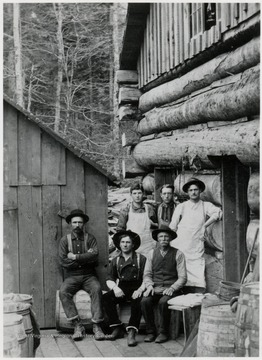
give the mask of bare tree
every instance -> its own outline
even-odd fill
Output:
[[[18,3],[14,3],[13,6],[13,32],[14,46],[15,68],[15,83],[16,87],[15,92],[16,96],[16,100],[19,105],[23,107],[24,106],[23,89],[22,63],[21,44],[20,18],[20,6]]]

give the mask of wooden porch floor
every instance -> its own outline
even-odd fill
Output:
[[[70,334],[61,333],[54,329],[50,330],[41,330],[41,342],[36,352],[36,357],[115,357],[178,357],[182,351],[184,346],[184,335],[179,336],[176,340],[170,340],[163,344],[145,343],[144,341],[145,334],[141,334],[137,335],[138,346],[134,347],[128,347],[126,337],[122,339],[118,339],[114,341],[98,341],[94,340],[93,335],[89,333],[82,341],[74,342],[72,339]]]

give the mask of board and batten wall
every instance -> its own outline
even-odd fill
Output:
[[[232,29],[245,20],[250,18],[260,10],[260,3],[215,3],[216,9],[215,14],[216,24],[209,29],[205,30],[204,22],[205,24],[204,3],[158,3],[150,4],[150,9],[146,23],[146,27],[137,65],[139,76],[139,88],[144,86],[161,75],[175,68],[211,46],[221,41],[223,34]]]
[[[41,328],[55,327],[55,308],[56,290],[60,288],[63,276],[58,260],[58,250],[60,238],[71,230],[64,218],[58,215],[60,211],[64,214],[68,214],[72,209],[80,208],[87,212],[90,218],[86,229],[95,236],[97,240],[100,254],[98,272],[101,283],[105,285],[105,271],[108,261],[107,197],[108,178],[85,161],[81,159],[10,104],[4,101],[4,216],[3,220],[4,230],[4,255],[3,259],[4,283],[4,292],[24,293],[33,295],[34,307]]]

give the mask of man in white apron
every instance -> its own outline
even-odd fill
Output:
[[[123,209],[121,209],[118,222],[116,229],[118,231],[126,230],[130,230],[136,233],[140,236],[141,242],[140,246],[136,252],[146,256],[151,249],[155,248],[156,244],[151,235],[151,228],[157,227],[157,221],[156,212],[154,208],[151,204],[147,204],[143,203],[144,190],[142,185],[138,183],[131,186],[130,191],[132,200],[131,204],[129,204]]]
[[[211,203],[200,200],[200,193],[205,190],[205,184],[198,179],[192,178],[183,186],[183,191],[189,195],[189,200],[178,205],[175,210],[170,224],[169,226],[172,230],[177,232],[177,238],[171,242],[171,246],[175,247],[184,253],[186,259],[187,275],[187,282],[184,288],[185,292],[197,292],[204,293],[206,288],[205,273],[204,244],[204,237],[206,228],[214,222],[220,220],[222,216],[222,210]]]

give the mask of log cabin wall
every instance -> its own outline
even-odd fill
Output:
[[[137,74],[137,80],[131,85],[142,94],[137,93],[139,98],[132,102],[133,115],[119,119],[126,124],[122,128],[122,144],[128,151],[128,156],[125,162],[124,175],[128,177],[155,173],[155,199],[159,202],[159,187],[168,180],[172,182],[187,171],[192,175],[208,177],[211,172],[217,172],[221,189],[220,200],[224,213],[224,218],[219,227],[219,246],[213,249],[207,248],[205,254],[206,260],[207,290],[211,292],[218,290],[219,280],[240,281],[247,256],[246,231],[257,226],[258,213],[253,214],[248,205],[247,189],[253,174],[258,174],[259,163],[260,77],[260,3],[213,4],[189,3],[155,3],[151,4],[129,4],[126,33],[120,58],[120,73],[131,71]],[[132,103],[122,97],[119,101],[119,114]],[[124,75],[119,84],[120,88],[130,86]],[[132,37],[133,31],[142,36]]]
[[[90,220],[87,224],[87,230],[94,234],[97,240],[99,249],[99,259],[98,274],[101,282],[105,286],[105,272],[108,261],[107,189],[108,179],[105,172],[101,172],[97,167],[84,159],[62,139],[50,130],[44,128],[35,120],[10,101],[4,101],[4,255],[3,259],[4,281],[4,292],[24,293],[33,295],[34,306],[41,328],[55,327],[55,313],[56,291],[60,286],[63,279],[63,275],[58,260],[58,249],[60,238],[71,230],[64,218],[72,209],[80,208],[88,213]]]
[[[146,23],[146,28],[138,60],[139,84],[140,89],[153,80],[175,68],[187,60],[192,58],[222,40],[222,34],[235,27],[242,22],[257,13],[260,9],[259,3],[158,3],[150,4],[150,8]]]

